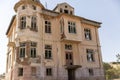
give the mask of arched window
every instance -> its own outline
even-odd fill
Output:
[[[21,29],[25,29],[26,27],[26,17],[24,16],[20,18],[20,27]]]
[[[36,31],[37,29],[37,20],[35,16],[32,16],[31,21],[31,30],[32,30]]]

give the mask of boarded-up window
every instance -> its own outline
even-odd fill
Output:
[[[32,76],[36,76],[36,67],[31,67],[31,74]]]

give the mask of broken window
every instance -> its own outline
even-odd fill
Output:
[[[84,29],[84,33],[86,41],[87,40],[92,40],[91,34],[91,30],[89,29]]]
[[[87,61],[93,62],[94,60],[94,51],[92,49],[88,49],[86,50],[87,56]]]
[[[94,75],[94,73],[93,69],[88,69],[89,75],[92,76]]]

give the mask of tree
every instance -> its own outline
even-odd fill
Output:
[[[114,68],[109,64],[107,63],[105,63],[103,64],[105,73],[106,80],[110,80],[116,78],[120,77],[118,76],[119,74],[118,75],[118,70]]]

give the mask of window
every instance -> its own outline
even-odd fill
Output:
[[[37,43],[33,42],[31,42],[31,56],[32,58],[36,58],[36,51]]]
[[[68,14],[68,10],[63,10],[65,11],[63,12]]]
[[[92,40],[91,35],[91,30],[89,29],[84,29],[84,33],[86,41],[87,40]]]
[[[63,10],[62,9],[61,7],[60,10],[61,14]]]
[[[92,76],[94,75],[94,73],[93,69],[88,69],[89,75]]]
[[[31,21],[31,30],[37,31],[37,20],[35,16],[32,16]]]
[[[87,61],[94,62],[94,51],[92,49],[88,49],[86,50],[87,56]]]
[[[32,5],[33,10],[36,10],[36,6]]]
[[[45,33],[51,33],[51,22],[46,20],[45,23]]]
[[[68,21],[68,29],[69,33],[76,33],[76,27],[75,22],[72,22]]]
[[[67,8],[67,6],[64,7]]]
[[[48,76],[52,76],[52,68],[46,68],[46,75]]]
[[[22,10],[26,9],[25,8],[25,6],[22,6]]]
[[[23,68],[18,68],[18,76],[23,76]]]
[[[37,72],[36,67],[31,67],[31,74],[32,76],[36,76],[36,70]]]
[[[20,43],[20,49],[19,56],[20,58],[24,58],[25,56],[25,51],[26,43]]]
[[[51,59],[52,57],[52,46],[50,45],[45,45],[45,59]]]
[[[65,44],[65,49],[68,50],[72,50],[72,45]]]
[[[25,29],[26,27],[26,17],[24,16],[25,17],[21,17],[20,20],[20,27],[21,29]]]
[[[65,52],[66,56],[66,65],[73,65],[73,55],[72,54],[74,53],[70,52]]]

